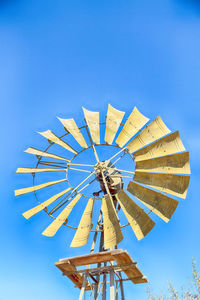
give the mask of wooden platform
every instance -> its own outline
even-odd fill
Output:
[[[62,259],[55,263],[55,266],[61,270],[63,274],[69,278],[75,285],[77,287],[81,288],[83,283],[83,274],[87,272],[89,276],[93,279],[95,285],[95,277],[93,277],[97,274],[103,274],[109,272],[110,269],[114,269],[116,273],[120,271],[125,273],[128,278],[125,280],[131,280],[134,284],[145,283],[149,282],[145,276],[144,276],[137,266],[137,263],[133,261],[127,251],[119,249],[115,250],[95,253],[74,257]],[[115,263],[99,268],[91,266],[93,264],[102,263],[106,262],[115,262]],[[86,291],[92,288],[89,280],[86,285]],[[81,269],[78,270],[76,267],[85,266],[89,266],[89,268]]]

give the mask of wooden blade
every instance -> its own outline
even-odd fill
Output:
[[[140,240],[150,232],[153,227],[154,227],[155,223],[144,211],[144,210],[137,205],[123,190],[120,190],[116,195],[116,197],[124,213],[134,232],[138,240]]]
[[[86,142],[77,125],[78,124],[76,124],[74,119],[66,119],[58,118],[68,132],[70,132],[75,139],[83,148],[87,148],[88,146]]]
[[[16,190],[15,191],[15,196],[17,196],[25,194],[31,192],[36,191],[40,189],[48,187],[65,181],[68,179],[63,179],[61,180],[53,181],[45,183],[42,184],[29,187]]]
[[[46,236],[47,236],[51,237],[55,235],[58,230],[63,224],[66,220],[74,207],[77,203],[79,199],[80,199],[82,195],[80,194],[78,194],[64,209],[52,223],[44,230],[42,234]]]
[[[62,160],[69,162],[70,160],[54,154],[45,152],[35,148],[31,147],[24,151],[26,153],[33,154],[37,156],[40,156],[47,157],[55,159]]]
[[[151,172],[168,173],[189,174],[190,174],[189,153],[190,152],[183,152],[181,153],[175,154],[146,160],[136,161],[136,165],[135,167],[136,171],[147,171]]]
[[[102,209],[101,207],[103,214],[104,234],[104,248],[106,249],[110,249],[116,246],[123,238],[123,237],[120,226],[120,222],[117,216],[117,214],[112,200],[109,195],[105,195],[102,199]]]
[[[73,247],[79,247],[84,245],[87,244],[89,236],[90,231],[92,227],[92,216],[93,212],[94,198],[90,198],[85,209],[80,222],[77,230],[70,246]]]
[[[127,120],[122,130],[116,140],[116,143],[121,147],[123,147],[139,130],[150,120],[147,118],[139,112],[137,108],[135,107],[130,115]]]
[[[131,153],[136,151],[136,150],[140,149],[146,145],[147,145],[160,138],[171,132],[162,120],[160,116],[159,116],[153,121],[134,138],[127,146],[128,149]]]
[[[77,151],[75,150],[69,145],[57,136],[50,130],[49,130],[42,132],[37,132],[40,134],[50,141],[51,141],[70,151],[76,154],[77,154]]]
[[[179,202],[163,194],[150,189],[142,186],[134,182],[130,181],[127,190],[137,198],[150,209],[167,223],[172,216]]]
[[[185,151],[185,147],[184,147],[179,135],[179,131],[177,131],[173,133],[164,137],[157,141],[133,153],[133,154],[135,161],[145,160],[147,159],[154,158],[171,154],[174,154],[183,151]]]
[[[139,172],[135,172],[134,179],[134,181],[144,184],[162,191],[163,192],[171,194],[184,199],[186,198],[189,183],[190,177],[190,176],[183,175],[165,174],[157,173]]]
[[[99,112],[93,112],[88,110],[84,108],[83,107],[84,117],[85,115],[85,120],[87,124],[90,131],[91,136],[94,143],[96,144],[100,144],[100,137],[99,120]]]
[[[66,193],[72,189],[70,188],[69,188],[53,196],[47,200],[40,204],[27,211],[23,213],[23,216],[27,219],[28,219],[33,216],[39,212],[44,209]]]
[[[17,169],[16,173],[33,173],[48,172],[64,171],[66,172],[66,169],[62,168],[63,169],[49,168],[21,168],[21,167]]]
[[[111,144],[112,144],[113,141],[118,130],[125,113],[125,112],[120,111],[116,109],[109,104],[108,103],[108,108],[106,120],[106,126],[105,139],[106,143]]]

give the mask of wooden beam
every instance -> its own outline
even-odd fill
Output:
[[[101,263],[110,261],[114,261],[116,259],[113,257],[113,253],[119,254],[124,252],[123,250],[119,249],[117,250],[106,251],[95,253],[91,253],[91,254],[74,257],[65,259],[58,260],[60,261],[55,264],[57,266],[62,265],[66,262],[70,261],[72,263],[76,266],[80,266],[92,264]]]
[[[88,273],[89,276],[93,279],[94,283],[87,282],[85,290],[89,289],[93,286],[98,286],[98,280],[94,280],[93,276],[99,276],[102,274],[106,275],[111,272],[118,272],[120,276],[120,272],[124,272],[128,278],[126,279],[120,279],[119,282],[121,285],[123,281],[130,280],[135,284],[144,283],[148,282],[147,278],[144,276],[137,266],[137,263],[133,261],[128,252],[120,249],[114,249],[116,250],[97,252],[99,253],[92,253],[85,255],[63,259],[54,264],[64,273],[62,274],[68,276],[77,287],[81,288],[83,284],[84,274]],[[76,267],[81,266],[96,264],[100,264],[102,262],[104,266],[92,268],[86,268],[81,270],[77,270]],[[116,261],[116,265],[113,264],[105,266],[107,262],[113,262]],[[103,284],[105,288],[105,283],[106,279],[104,277]],[[122,294],[122,300],[124,297]]]

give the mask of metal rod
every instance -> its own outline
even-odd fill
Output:
[[[80,169],[78,169],[69,167],[68,170],[72,170],[84,172],[91,173],[93,172],[91,171]]]
[[[86,127],[87,133],[89,137],[92,147],[95,157],[97,161],[98,162],[99,162],[99,158],[95,148],[94,145],[91,135],[88,129],[88,127]]]
[[[99,291],[99,285],[100,275],[97,275],[96,278],[98,282],[98,283],[95,287],[94,296],[94,300],[97,300],[98,299]],[[103,231],[102,230],[100,237],[100,239],[99,252],[103,251],[104,237]],[[98,262],[97,267],[101,267],[101,263],[99,263]],[[102,216],[102,211],[101,214]],[[101,221],[101,218],[100,219]]]
[[[66,166],[59,165],[55,164],[45,163],[41,162],[43,163],[40,163],[40,165],[50,166],[59,168],[63,168],[63,169],[67,170]]]
[[[110,274],[110,300],[115,300],[115,293],[114,278],[114,273],[113,269],[111,269]]]
[[[124,289],[123,284],[123,280],[122,275],[120,270],[119,274],[121,278],[120,282],[119,280],[120,285],[121,299],[121,300],[125,300]],[[118,247],[116,244],[115,249],[118,249]],[[136,262],[135,264],[137,264]]]
[[[125,152],[117,159],[112,163],[115,164],[122,158],[122,157],[128,153],[127,151],[123,151]]]
[[[117,297],[114,299],[118,300],[118,294],[119,296],[118,291],[118,281],[115,280],[116,284],[116,293],[115,297]]]
[[[79,193],[88,186],[96,180],[96,178],[91,181],[86,185],[78,191],[76,192]]]
[[[107,278],[105,277],[107,277],[105,273],[103,274],[103,278],[102,293],[102,300],[106,300],[106,292],[107,282]],[[106,266],[106,263],[104,263],[104,266]]]
[[[48,163],[59,164],[57,165],[61,164],[62,166],[62,164],[66,165],[69,163],[67,162],[56,162],[52,161],[54,162],[50,161],[46,161],[44,160],[43,162],[41,159],[39,163],[41,164],[42,163]]]
[[[99,229],[99,224],[101,220],[102,215],[102,211],[100,209],[100,211],[96,227],[96,231],[94,235],[93,241],[90,252],[91,253],[95,252],[94,251],[95,246],[98,232],[97,230]]]
[[[114,280],[117,282],[121,282],[119,281],[125,282],[123,281],[135,280],[143,278],[141,277],[128,277],[130,278],[126,278],[119,280]]]
[[[118,177],[129,178],[133,179],[133,177],[129,176],[119,175],[121,174],[117,175],[108,175],[111,177]]]
[[[96,172],[94,171],[87,177],[77,186],[70,192],[69,196],[74,192],[76,192],[76,194],[71,197],[73,197],[78,193],[77,188],[81,186],[86,180],[87,182],[87,178],[88,179]],[[67,198],[63,199],[60,203],[59,202],[57,206],[52,209],[51,214],[55,212],[56,211],[61,207],[67,202],[71,199],[72,198],[70,198],[64,202],[64,200]]]
[[[112,263],[114,262],[110,262],[110,265],[113,266],[114,266],[114,267],[113,270],[116,275],[120,280],[121,278],[117,272],[118,271],[119,273],[119,270],[115,270],[115,265]]]
[[[88,164],[82,164],[70,163],[66,163],[69,165],[81,166],[94,167],[94,165]]]
[[[72,193],[72,192],[66,197],[52,209],[52,210],[48,213],[52,215],[54,213],[61,207],[72,199],[78,194],[76,193],[70,197],[69,197]]]
[[[97,284],[98,284],[98,282],[91,273],[88,273],[89,277]]]
[[[121,296],[121,300],[125,300],[124,290],[123,283],[123,279],[119,281],[120,285]],[[120,271],[119,275],[120,273],[120,275],[122,279],[121,273]]]
[[[95,155],[95,157],[98,163],[99,162],[100,162],[97,152],[93,144],[92,146],[93,150]]]
[[[114,155],[109,159],[106,161],[111,161],[112,159],[118,155],[127,148],[125,147],[123,148]]]
[[[117,170],[117,171],[121,172],[132,173],[130,174],[135,174],[135,172],[126,170],[118,169]],[[112,169],[114,168],[108,167],[106,168],[111,169]]]
[[[83,296],[84,294],[87,281],[87,278],[88,274],[86,274],[88,273],[84,274],[83,279],[84,277],[83,282],[83,283],[79,297],[79,300],[82,300],[83,298]]]

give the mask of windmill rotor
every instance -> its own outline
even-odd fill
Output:
[[[57,134],[50,130],[39,132],[50,144],[43,150],[31,147],[24,151],[37,157],[36,165],[32,167],[19,167],[16,172],[22,174],[33,174],[33,185],[15,190],[15,195],[20,196],[33,192],[38,203],[22,214],[27,220],[43,210],[54,220],[41,233],[46,236],[54,236],[62,225],[75,230],[74,238],[71,242],[71,247],[79,247],[87,244],[91,232],[104,232],[104,249],[112,249],[123,240],[123,228],[130,225],[137,239],[141,240],[152,230],[158,220],[154,215],[168,223],[176,209],[180,200],[186,198],[190,177],[189,155],[182,142],[178,131],[172,132],[166,125],[160,116],[151,121],[135,107],[123,124],[125,112],[116,109],[109,104],[106,118],[106,122],[100,122],[99,112],[94,112],[83,108],[85,126],[78,127],[74,119],[68,119],[58,118],[65,131],[62,135]],[[101,222],[103,229],[96,226],[100,210],[102,211]],[[41,200],[37,194],[45,190]],[[48,188],[52,192],[46,197]],[[77,214],[72,217],[74,210]]]

